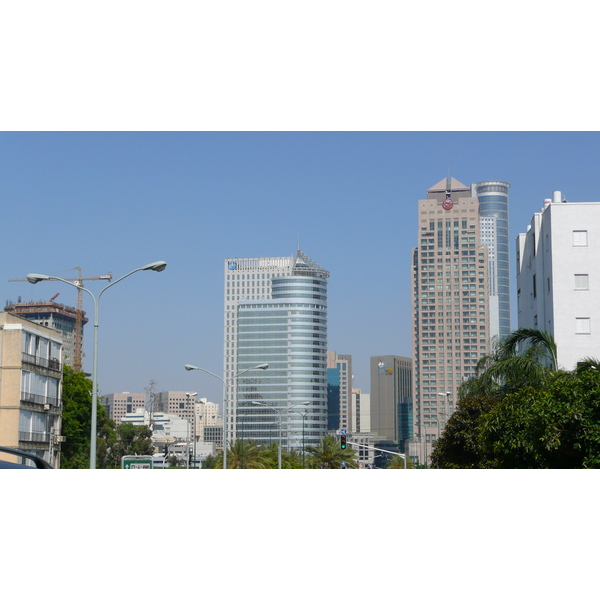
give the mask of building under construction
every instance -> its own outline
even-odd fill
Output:
[[[63,344],[63,363],[72,367],[77,371],[81,370],[83,337],[83,326],[90,320],[85,317],[85,311],[79,312],[81,325],[78,322],[78,313],[77,309],[50,300],[50,301],[6,303],[5,311],[18,315],[33,322],[55,329],[62,334]]]

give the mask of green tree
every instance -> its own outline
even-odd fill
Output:
[[[498,400],[491,396],[481,395],[467,396],[460,400],[455,411],[448,421],[440,437],[435,444],[430,457],[430,468],[484,468],[488,461],[487,454],[481,443],[480,435],[483,417],[497,404]]]
[[[269,456],[263,447],[259,446],[254,440],[246,440],[236,439],[227,452],[227,469],[259,469],[270,468]],[[223,455],[221,451],[215,463],[215,468],[219,469],[223,467]]]
[[[153,455],[155,450],[152,440],[152,432],[148,426],[140,426],[129,423],[121,423],[116,428],[116,439],[111,453],[116,464],[120,466],[122,457],[132,455]]]
[[[218,461],[217,457],[211,454],[212,455],[207,456],[203,462],[201,468],[204,469],[215,469]]]
[[[338,469],[342,468],[342,462],[345,462],[347,468],[357,468],[356,453],[352,448],[341,449],[339,441],[333,435],[327,435],[320,440],[319,446],[306,446],[306,452],[311,456],[307,458],[307,465],[313,468],[334,469]]]
[[[61,468],[89,468],[90,454],[91,421],[92,403],[92,381],[82,372],[76,372],[70,367],[65,365],[63,371],[62,399],[63,405],[61,434],[66,437],[66,441],[61,444]],[[102,463],[106,463],[106,452],[108,441],[115,426],[114,422],[108,418],[105,408],[98,402],[97,411],[97,428],[99,435],[97,439],[97,467],[99,455]]]
[[[548,332],[529,328],[522,328],[514,331],[504,338],[493,339],[491,353],[479,360],[474,376],[461,385],[458,395],[459,399],[456,410],[450,418],[431,455],[431,467],[436,468],[484,468],[497,464],[488,444],[484,447],[481,436],[484,417],[506,397],[530,386],[541,388],[557,374],[557,349],[554,339]]]
[[[600,371],[588,369],[579,372],[559,373],[542,387],[527,387],[507,396],[483,418],[481,433],[482,445],[493,459],[493,466],[500,468],[600,468]]]

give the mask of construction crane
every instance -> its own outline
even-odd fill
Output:
[[[106,280],[111,281],[113,277],[111,273],[96,277],[82,278],[82,267],[76,267],[72,270],[78,270],[78,278],[61,278],[67,281],[73,281],[78,288],[77,292],[76,313],[76,321],[74,335],[74,354],[73,367],[75,371],[81,371],[82,367],[82,350],[83,328],[83,293],[81,288],[83,287],[83,281],[98,280]],[[9,282],[14,282],[27,281],[27,279],[10,279]],[[57,294],[50,300],[52,301],[59,295]]]

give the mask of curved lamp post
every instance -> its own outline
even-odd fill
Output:
[[[96,446],[97,424],[97,393],[98,333],[99,322],[98,315],[98,306],[100,298],[106,290],[136,272],[150,270],[159,272],[164,270],[168,264],[164,261],[156,261],[132,271],[111,283],[101,290],[97,297],[89,290],[79,283],[74,283],[56,276],[49,276],[41,274],[31,274],[27,275],[27,280],[34,285],[40,281],[61,281],[76,288],[86,292],[91,296],[94,302],[94,339],[93,358],[92,381],[93,388],[92,393],[91,437],[90,448],[90,469],[96,469]]]
[[[296,411],[289,410],[288,412],[302,416],[302,462],[303,470],[305,467],[305,417],[309,414],[305,412],[303,413]],[[305,402],[304,405],[308,405],[308,402]]]
[[[227,425],[228,427],[227,418],[227,387],[230,381],[236,379],[243,374],[249,371],[258,369],[263,370],[268,369],[269,365],[268,363],[263,363],[244,370],[236,374],[227,380],[227,381],[221,377],[205,369],[193,365],[187,364],[185,365],[185,369],[189,371],[194,370],[200,370],[220,380],[223,384],[223,405],[224,417],[223,440],[223,468],[227,469]]]
[[[251,403],[257,406],[262,406],[273,410],[278,413],[279,419],[279,432],[278,455],[278,469],[282,469],[282,455],[281,442],[282,420],[282,416],[283,412],[290,412],[292,408],[296,408],[300,406],[307,405],[309,402],[305,402],[298,405],[295,405],[286,409],[281,409],[275,408],[264,403],[256,401],[252,401]],[[303,419],[303,425],[304,423],[304,417]]]

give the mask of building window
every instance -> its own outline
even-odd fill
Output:
[[[575,274],[575,290],[589,290],[589,278],[588,274]]]
[[[588,234],[587,230],[573,230],[573,246],[588,246]]]
[[[590,322],[590,317],[581,317],[576,319],[576,334],[583,334],[583,335],[591,333]]]

